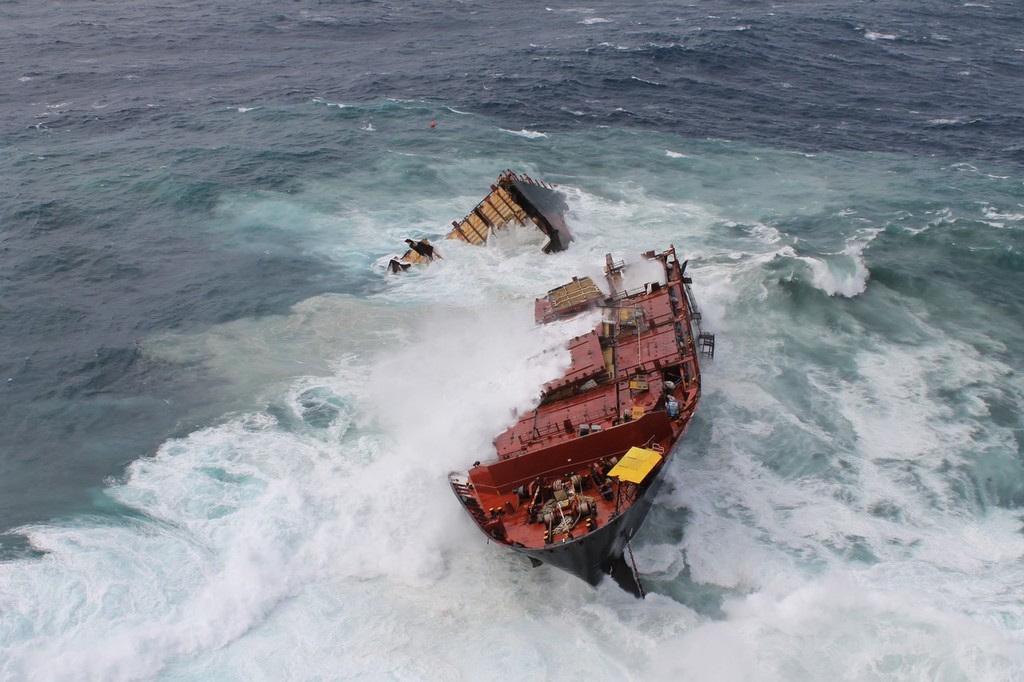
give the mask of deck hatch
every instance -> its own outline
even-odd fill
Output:
[[[637,447],[630,448],[620,461],[608,472],[608,477],[615,477],[622,481],[626,481],[638,484],[642,483],[654,468],[662,460],[662,455],[656,451]]]

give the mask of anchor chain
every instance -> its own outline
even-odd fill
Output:
[[[641,599],[645,598],[646,594],[641,582],[634,556],[631,548],[631,544],[627,542],[627,548],[633,572],[635,582],[639,590]]]

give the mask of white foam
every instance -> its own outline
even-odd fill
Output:
[[[560,375],[568,361],[564,339],[593,325],[593,320],[574,320],[533,334],[532,309],[520,305],[477,311],[440,310],[415,327],[417,344],[385,347],[379,354],[345,356],[328,377],[302,377],[288,392],[286,422],[266,412],[251,413],[165,444],[155,457],[134,462],[125,482],[105,492],[140,515],[135,524],[25,529],[36,548],[49,552],[42,566],[16,563],[3,566],[3,596],[13,606],[3,616],[6,633],[18,619],[60,630],[55,636],[24,628],[4,667],[5,675],[51,679],[139,678],[156,674],[172,661],[223,648],[261,622],[283,601],[327,580],[351,579],[421,587],[435,583],[446,574],[445,554],[474,533],[444,480],[449,468],[464,467],[491,452],[490,438],[534,402],[541,384]],[[293,425],[327,404],[338,408],[327,428],[299,428]],[[40,589],[57,590],[37,601],[34,595]]]
[[[881,233],[880,228],[862,231],[848,241],[842,252],[818,256],[804,256],[794,255],[793,257],[807,265],[810,270],[810,283],[830,296],[838,295],[849,298],[862,294],[866,289],[870,274],[864,256],[865,249],[876,236]]]
[[[333,103],[319,98],[315,98],[311,101],[316,104],[323,104],[329,107],[344,108],[349,108],[355,105],[343,103]]]
[[[645,79],[635,76],[630,76],[631,80],[636,80],[634,81],[640,82],[651,85],[660,86],[664,84],[654,81]]]
[[[1024,578],[1024,542],[1017,513],[995,508],[976,515],[964,493],[972,484],[956,473],[975,466],[980,452],[1013,458],[1017,443],[1010,430],[981,425],[992,386],[1005,386],[1007,367],[922,321],[921,335],[932,342],[914,347],[878,343],[862,330],[857,344],[846,343],[846,335],[819,329],[820,343],[836,347],[838,368],[809,356],[790,368],[771,359],[785,357],[785,346],[775,333],[768,340],[736,328],[728,355],[717,360],[706,384],[704,415],[713,425],[710,442],[695,453],[685,446],[662,503],[690,510],[683,546],[688,573],[693,582],[730,587],[737,596],[726,602],[724,621],[706,624],[659,644],[661,677],[700,678],[720,670],[722,679],[820,679],[869,676],[881,662],[891,657],[891,675],[912,679],[934,676],[934,670],[952,670],[966,678],[1012,679],[1022,672],[1023,653],[1016,633],[1024,622],[1024,609],[1011,596]],[[657,563],[671,580],[680,571],[667,555]],[[783,392],[787,374],[811,380]],[[848,355],[856,358],[856,370],[842,369]],[[790,452],[804,452],[805,462],[788,458]],[[955,407],[937,396],[958,395]],[[826,648],[829,656],[805,655]],[[735,656],[735,646],[749,655]]]
[[[1024,212],[1018,212],[1002,211],[990,206],[985,206],[983,210],[984,216],[988,219],[993,227],[1003,228],[1007,227],[1007,222],[1015,227],[1017,223],[1024,222]]]
[[[854,191],[836,200],[820,177],[850,161],[761,151],[721,142],[700,144],[662,136],[624,141],[605,133],[578,145],[561,171],[576,241],[568,252],[541,257],[542,234],[528,228],[499,233],[483,248],[441,242],[443,261],[386,279],[371,297],[327,295],[303,302],[284,315],[232,322],[199,333],[143,340],[142,353],[223,377],[226,407],[210,425],[169,441],[99,495],[99,506],[123,505],[106,516],[79,517],[24,529],[46,556],[0,563],[0,679],[503,679],[507,677],[661,680],[1012,679],[1022,677],[1024,550],[1018,513],[984,500],[985,467],[1016,461],[1015,433],[988,414],[994,398],[1019,405],[1024,389],[999,342],[962,328],[953,339],[921,310],[882,285],[872,290],[874,313],[900,309],[901,332],[930,341],[904,345],[846,311],[867,301],[820,300],[837,324],[814,327],[790,317],[771,269],[788,260],[809,283],[838,297],[865,291],[873,232],[859,231],[823,236],[788,231],[784,217],[830,216],[845,228],[867,201]],[[608,582],[595,589],[548,566],[538,569],[486,542],[447,487],[446,473],[487,455],[493,438],[567,362],[559,342],[582,329],[571,325],[532,332],[532,299],[575,273],[600,277],[606,251],[621,259],[671,243],[689,263],[705,326],[719,332],[719,357],[704,365],[704,402],[667,475],[667,485],[635,546],[640,571],[656,591],[640,603]],[[485,192],[494,155],[437,158],[411,149],[381,153],[383,172],[406,190],[402,202],[387,202],[367,189],[382,184],[376,174],[305,185],[303,198],[266,194],[228,198],[211,228],[249,235],[248,226],[270,224],[306,250],[365,271],[409,236],[439,236]],[[611,154],[622,160],[621,177],[586,172]],[[480,138],[518,150],[521,143],[481,125]],[[681,150],[702,173],[686,175],[667,148]],[[417,173],[446,179],[426,187],[407,181]],[[860,174],[849,183],[867,193]]]
[[[777,680],[868,679],[936,679],[944,677],[979,679],[1013,679],[1021,674],[1020,650],[1008,652],[996,629],[919,605],[912,596],[872,590],[841,574],[832,574],[783,595],[757,594],[729,602],[726,606],[727,619],[661,642],[653,658],[656,679]]]
[[[516,131],[516,130],[501,129],[501,131],[529,139],[540,139],[547,138],[548,134],[543,132],[524,129]]]
[[[895,34],[879,32],[865,29],[864,36],[869,40],[878,40],[893,41],[898,39],[898,36]]]

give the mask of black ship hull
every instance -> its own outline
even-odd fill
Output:
[[[659,254],[650,251],[644,256],[661,264],[664,276],[627,291],[621,274],[625,266],[606,255],[606,272],[610,294],[603,293],[589,277],[576,278],[535,301],[535,316],[539,325],[590,310],[602,311],[593,329],[566,342],[572,363],[562,377],[544,385],[539,404],[494,439],[496,459],[450,475],[451,487],[477,525],[492,540],[527,556],[536,565],[543,562],[597,586],[609,573],[626,590],[643,597],[630,554],[626,559],[628,544],[644,522],[659,491],[674,448],[684,434],[700,398],[699,342],[703,353],[709,335],[693,333],[692,325],[700,326],[683,268],[672,247]]]
[[[598,585],[606,575],[610,575],[620,586],[638,596],[642,594],[631,567],[624,561],[624,553],[627,545],[642,525],[662,484],[663,477],[659,474],[643,489],[630,507],[603,526],[580,537],[552,544],[540,549],[512,545],[512,549],[526,555],[534,562],[546,563],[576,576],[592,585]]]

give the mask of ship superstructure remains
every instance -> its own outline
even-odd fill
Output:
[[[463,241],[477,245],[484,244],[493,232],[516,226],[532,226],[548,237],[542,251],[548,253],[562,251],[574,240],[565,222],[564,215],[568,208],[564,198],[554,186],[526,175],[507,170],[500,174],[495,183],[491,185],[489,194],[482,200],[461,220],[452,222],[452,227],[445,239]],[[418,240],[406,239],[407,251],[400,257],[393,258],[389,264],[389,271],[399,273],[416,264],[425,264],[441,257],[438,249],[426,239]]]

